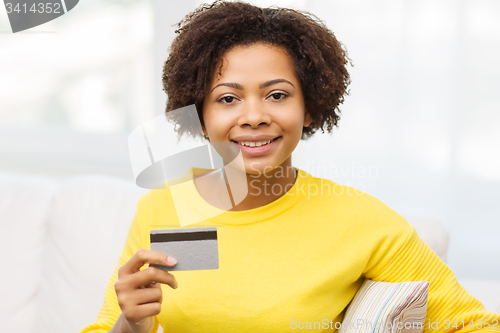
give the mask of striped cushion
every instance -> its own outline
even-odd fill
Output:
[[[425,324],[427,308],[427,302],[429,282],[425,281],[392,283],[388,282],[374,281],[366,279],[347,308],[339,333],[359,333],[368,332],[372,333],[383,332],[394,332],[421,333]]]

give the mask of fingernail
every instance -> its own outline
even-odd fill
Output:
[[[176,259],[170,256],[168,256],[167,259],[167,264],[171,265],[175,265],[177,263]]]
[[[175,280],[174,279],[175,284],[174,289],[177,289],[178,285],[177,281]]]

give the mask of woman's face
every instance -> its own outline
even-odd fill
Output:
[[[296,75],[292,59],[284,48],[259,43],[244,47],[238,46],[228,51],[215,69],[209,91],[204,100],[203,117],[205,126],[203,134],[207,134],[212,142],[223,142],[230,143],[241,150],[247,174],[260,174],[271,171],[278,166],[286,167],[291,165],[291,155],[300,140],[304,126],[309,126],[312,120],[306,111],[299,79]],[[259,147],[245,147],[242,142],[252,146],[272,139],[276,140]],[[216,75],[222,63],[220,75]]]

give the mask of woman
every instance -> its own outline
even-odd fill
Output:
[[[155,332],[160,324],[165,332],[281,332],[293,329],[292,323],[323,322],[341,322],[346,308],[365,279],[393,282],[426,280],[430,282],[427,316],[431,321],[457,320],[500,319],[500,315],[489,312],[459,285],[453,273],[420,239],[411,225],[383,203],[367,194],[325,179],[317,178],[293,166],[291,156],[300,139],[307,139],[320,129],[330,132],[339,119],[338,107],[343,101],[349,81],[347,55],[331,31],[312,15],[288,9],[262,9],[245,3],[217,1],[210,6],[201,7],[179,23],[180,28],[164,67],[163,84],[169,97],[167,112],[192,104],[196,105],[204,133],[211,141],[232,144],[242,151],[248,193],[243,200],[227,211],[222,199],[226,186],[222,171],[203,172],[204,177],[195,177],[194,171],[186,189],[192,208],[203,215],[206,211],[216,209],[220,214],[208,217],[202,224],[218,227],[220,269],[169,273],[145,264],[173,266],[176,259],[150,249],[150,224],[165,221],[175,227],[178,223],[170,190],[152,190],[141,199],[117,268],[107,287],[105,301],[96,322],[86,327],[82,332]],[[202,135],[178,118],[179,134]],[[324,331],[336,330],[332,326],[318,328]]]

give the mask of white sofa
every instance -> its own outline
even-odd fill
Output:
[[[3,258],[2,273],[0,277],[0,321],[2,332],[17,333],[58,333],[79,332],[85,326],[94,321],[102,304],[105,287],[114,269],[120,252],[124,244],[129,225],[135,212],[137,201],[147,190],[138,187],[132,182],[103,175],[83,175],[62,181],[0,173],[0,250]],[[430,219],[405,216],[409,223],[415,226],[420,237],[446,262],[448,243],[448,233],[439,222]],[[500,282],[459,281],[491,311],[500,312]]]

